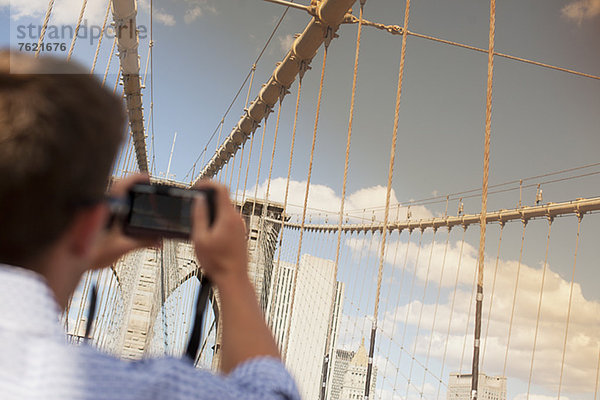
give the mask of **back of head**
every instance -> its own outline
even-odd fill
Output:
[[[38,59],[25,55],[0,50],[0,262],[23,266],[40,255],[52,245],[68,227],[78,209],[102,199],[115,156],[123,137],[124,114],[121,100],[101,87],[95,78],[75,64],[44,57]]]

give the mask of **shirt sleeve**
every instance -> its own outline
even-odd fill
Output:
[[[285,368],[281,361],[274,358],[263,357],[251,360],[243,363],[236,368],[226,379],[242,389],[252,393],[263,393],[267,396],[274,396],[267,398],[282,399],[300,399],[295,382]]]
[[[209,372],[196,369],[187,360],[171,359],[170,363],[176,364],[178,366],[168,367],[169,373],[164,375],[166,381],[159,390],[160,394],[158,398],[183,400],[194,399],[218,399],[227,400],[231,399],[266,400],[300,400],[296,384],[280,360],[268,357],[262,357],[249,360],[239,365],[228,375],[216,375]]]
[[[65,372],[62,388],[66,384],[73,395],[68,398],[119,400],[212,400],[301,400],[294,381],[280,360],[272,357],[262,357],[251,359],[240,364],[228,375],[213,374],[209,371],[195,368],[189,360],[169,357],[129,362],[118,359],[83,346],[77,353],[77,362],[68,363],[73,369]]]

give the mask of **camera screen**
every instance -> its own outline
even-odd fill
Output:
[[[131,211],[129,221],[129,225],[133,227],[154,230],[188,234],[191,232],[191,209],[193,197],[174,197],[167,194],[147,193],[142,193],[136,192],[132,198]]]

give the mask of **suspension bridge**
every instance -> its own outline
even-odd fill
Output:
[[[144,66],[141,62],[136,0],[107,0],[101,38],[112,22],[117,33],[109,51],[102,83],[123,97],[128,117],[128,137],[114,167],[115,178],[137,171],[150,173],[152,180],[181,187],[192,187],[201,179],[215,179],[227,185],[248,227],[250,260],[249,273],[267,321],[304,399],[470,399],[475,388],[479,399],[598,399],[600,364],[600,305],[597,272],[600,197],[596,197],[600,161],[490,183],[490,159],[512,155],[493,153],[490,142],[495,130],[492,115],[495,61],[501,60],[572,77],[597,88],[599,75],[496,51],[496,1],[490,0],[486,48],[411,29],[411,0],[397,7],[404,12],[403,20],[390,25],[369,17],[370,0],[314,0],[307,4],[277,0],[266,0],[285,10],[234,97],[183,180],[157,174],[155,157],[152,28]],[[87,273],[64,316],[66,332],[75,343],[85,340],[111,354],[130,359],[166,355],[182,356],[189,338],[201,271],[190,243],[166,239],[162,246],[134,252],[105,270]],[[402,111],[408,41],[417,47],[429,43],[488,57],[481,75],[482,104],[470,112],[481,114],[483,145],[476,154],[461,154],[482,177],[482,186],[468,191],[458,178],[452,193],[436,194],[419,200],[399,201],[395,195],[401,178],[397,157],[403,157],[402,137],[411,134],[403,129]],[[395,99],[388,115],[364,116],[357,107],[357,97],[366,96],[372,75],[360,75],[361,39],[366,32],[394,42],[397,51],[396,82],[388,82],[388,99]],[[363,193],[368,201],[357,201],[360,192],[352,192],[351,162],[357,137],[370,135],[387,144],[388,153],[378,155],[387,168],[371,181],[386,183]],[[329,54],[343,37],[354,37],[347,64],[349,94],[328,93],[327,102],[344,104],[343,121],[332,130],[322,101],[327,88]],[[305,13],[306,27],[295,36],[267,79],[258,86],[257,66],[288,12]],[[204,324],[197,367],[218,369],[220,356],[219,294],[212,293],[207,320]],[[331,195],[312,181],[321,169],[336,169],[339,194]],[[389,131],[367,131],[364,124],[354,127],[358,118],[389,118]],[[329,165],[317,148],[321,140],[343,154],[341,165]],[[37,43],[42,47],[55,2],[49,2]],[[68,57],[72,56],[88,2],[83,1]],[[87,321],[92,286],[98,290],[95,321]],[[94,74],[103,46],[100,38],[89,70]],[[549,202],[547,192],[562,187],[567,195]],[[108,82],[110,66],[119,65],[115,83]],[[307,158],[298,158],[298,142],[305,142]],[[577,191],[577,181],[591,190]],[[315,191],[326,199],[317,205]],[[302,85],[310,85],[308,101]],[[148,3],[152,26],[153,1]]]

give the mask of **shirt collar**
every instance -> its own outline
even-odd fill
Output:
[[[0,264],[0,329],[5,329],[24,332],[26,334],[43,335],[56,334],[60,335],[62,331],[59,321],[60,310],[50,289],[42,276],[32,271],[17,267]]]

